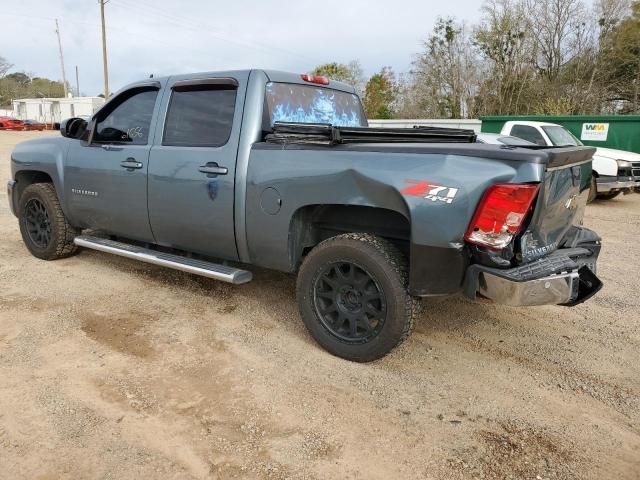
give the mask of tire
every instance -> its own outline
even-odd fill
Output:
[[[619,191],[614,191],[616,192],[607,193],[603,193],[597,194],[597,199],[602,200],[610,200],[618,196],[621,192]]]
[[[591,203],[596,199],[597,195],[597,184],[596,177],[592,175],[590,185],[589,193],[587,201],[587,204]]]
[[[36,183],[26,187],[20,198],[18,206],[18,214],[20,229],[23,241],[32,255],[43,260],[53,260],[67,257],[76,253],[77,247],[73,242],[75,236],[79,234],[79,230],[69,224],[63,212],[54,187],[51,183]]]
[[[417,302],[408,292],[408,266],[405,258],[394,245],[383,239],[369,234],[351,233],[333,237],[320,243],[306,257],[300,269],[297,280],[297,299],[302,320],[312,336],[321,346],[334,355],[351,361],[366,362],[381,358],[405,340],[413,328],[414,315],[417,310]]]

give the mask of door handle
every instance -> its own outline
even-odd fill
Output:
[[[208,174],[206,176],[225,175],[228,173],[228,169],[225,167],[220,167],[217,162],[207,162],[206,164],[199,167],[199,172]]]
[[[135,169],[139,169],[143,167],[143,163],[136,161],[134,158],[130,157],[120,163],[120,165],[130,171],[134,170]]]

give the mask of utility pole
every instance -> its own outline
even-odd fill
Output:
[[[80,91],[79,82],[79,78],[78,67],[76,64],[75,68],[76,82],[76,92],[78,97],[81,96]]]
[[[61,65],[63,81],[64,94],[65,98],[68,96],[68,93],[66,77],[64,62],[63,53],[60,36],[59,28],[58,23],[58,19],[55,20],[56,26],[56,31],[58,42],[59,49],[59,53]]]
[[[103,64],[104,78],[104,91],[105,101],[109,96],[108,73],[107,55],[106,40],[105,17],[104,12],[105,0],[99,0],[101,15],[102,39]]]

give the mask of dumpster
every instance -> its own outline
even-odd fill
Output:
[[[500,133],[505,121],[537,121],[553,123],[564,126],[586,145],[598,147],[611,148],[640,153],[640,115],[597,115],[561,116],[528,115],[524,116],[488,116],[480,117],[482,122],[481,131],[489,133]]]

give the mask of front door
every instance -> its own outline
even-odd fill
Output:
[[[234,179],[246,78],[242,75],[196,78],[189,76],[169,78],[167,94],[163,98],[162,111],[166,111],[164,122],[159,121],[149,161],[148,198],[150,223],[157,243],[168,246],[215,257],[234,260],[238,258],[234,230]]]
[[[67,154],[65,188],[71,218],[82,227],[100,230],[108,233],[151,243],[153,239],[147,212],[147,171],[151,140],[150,135],[154,121],[159,89],[159,85],[135,87],[120,94],[109,102],[97,115],[89,142],[73,141]]]

